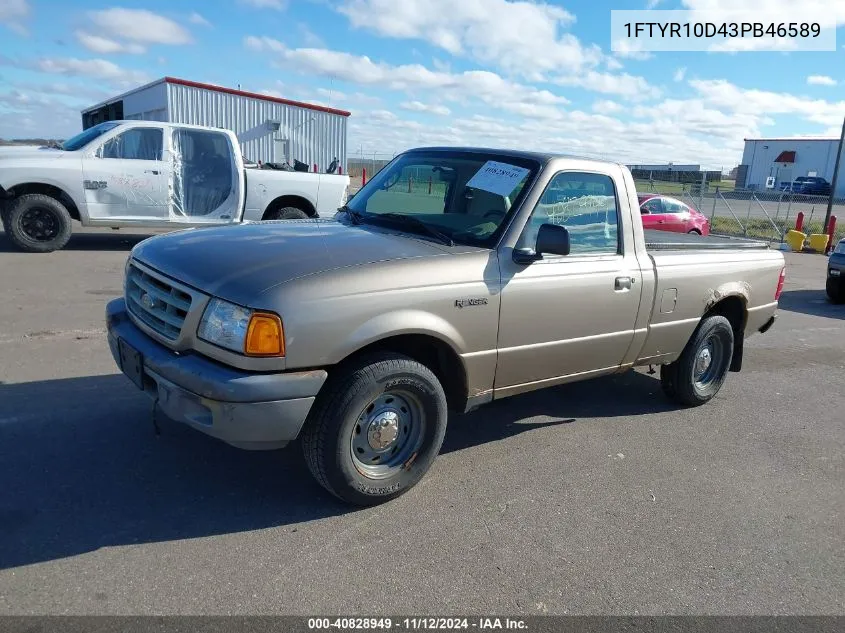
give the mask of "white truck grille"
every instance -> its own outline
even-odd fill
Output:
[[[154,276],[130,263],[126,280],[126,300],[128,308],[133,315],[153,330],[170,340],[176,340],[179,336],[187,314],[191,306],[191,295],[173,286],[163,277]]]

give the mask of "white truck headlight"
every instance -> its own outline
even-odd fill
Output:
[[[198,337],[205,341],[247,356],[260,357],[283,357],[285,353],[284,331],[280,317],[274,313],[258,311],[242,307],[214,297],[208,304],[205,310],[198,329]]]
[[[239,353],[243,353],[252,310],[215,298],[208,303],[204,313],[198,331],[199,338],[208,342]]]

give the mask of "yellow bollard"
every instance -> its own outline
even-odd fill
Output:
[[[795,230],[791,230],[786,233],[785,240],[791,249],[792,251],[799,252],[802,250],[804,242],[807,236],[803,233]]]

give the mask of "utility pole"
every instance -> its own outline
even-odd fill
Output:
[[[832,176],[831,188],[823,227],[823,231],[827,232],[832,212],[834,197],[837,185],[841,159],[843,148],[843,144],[845,144],[845,119],[843,119],[843,124],[836,157],[833,178]]]

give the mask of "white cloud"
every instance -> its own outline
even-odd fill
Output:
[[[189,32],[171,19],[143,9],[112,8],[89,13],[91,20],[100,28],[112,38],[151,44],[158,44],[179,45],[191,43],[192,39]]]
[[[538,79],[546,74],[554,75],[572,72],[596,65],[604,58],[598,46],[582,44],[573,34],[560,32],[575,21],[574,16],[563,8],[542,2],[495,0],[402,0],[343,0],[337,9],[349,19],[353,27],[367,29],[385,37],[423,40],[454,55],[466,56],[486,64],[491,64],[509,73],[518,74],[530,79]]]
[[[791,114],[800,116],[808,121],[826,126],[841,124],[842,114],[845,110],[845,101],[836,102],[762,90],[741,88],[725,80],[691,80],[689,83],[698,94],[698,98],[703,102],[731,112],[761,116],[767,116],[779,114]]]
[[[613,52],[619,57],[626,59],[631,59],[639,61],[645,61],[653,58],[652,53],[643,50],[637,45],[626,39],[621,39],[613,42],[612,47]]]
[[[608,70],[613,71],[620,70],[624,67],[622,63],[617,59],[613,57],[609,57],[605,60],[605,64]]]
[[[593,111],[602,114],[611,114],[620,112],[624,109],[623,106],[614,101],[606,100],[600,100],[593,103],[592,107]]]
[[[5,0],[0,6],[0,22],[5,22],[28,17],[29,11],[29,6],[26,0]]]
[[[292,68],[306,74],[312,74],[365,86],[376,86],[381,89],[404,91],[412,94],[417,91],[437,91],[440,98],[455,101],[479,100],[491,107],[522,115],[553,117],[561,115],[560,106],[569,103],[565,97],[527,85],[510,81],[491,71],[475,70],[454,73],[431,70],[419,64],[411,64],[395,66],[380,62],[375,62],[368,57],[332,50],[307,48],[289,49],[273,38],[248,36],[244,41],[246,48],[255,51],[274,52],[279,55],[278,63],[285,68]]]
[[[143,83],[149,80],[148,75],[141,71],[125,69],[112,62],[101,59],[55,58],[40,58],[26,66],[44,73],[60,75],[86,77],[105,80],[113,80],[134,83]]]
[[[22,21],[28,17],[30,10],[27,0],[3,0],[0,3],[0,23],[5,25],[17,33],[26,36],[28,32]]]
[[[75,31],[76,38],[83,47],[92,52],[100,54],[128,53],[135,54],[142,54],[146,50],[142,45],[134,43],[122,43],[100,36],[81,31]]]
[[[206,27],[212,27],[211,23],[203,16],[197,12],[192,12],[188,19],[190,23]]]
[[[685,78],[687,70],[687,67],[679,67],[675,72],[672,79],[676,82],[682,82]]]
[[[648,0],[646,6],[647,9],[654,9],[664,0]]]
[[[400,108],[410,111],[426,113],[442,116],[447,116],[451,114],[451,110],[445,106],[434,104],[428,104],[415,100],[413,101],[407,101],[400,104]]]
[[[242,4],[248,5],[260,9],[272,9],[281,11],[286,8],[286,0],[240,0]]]
[[[823,75],[812,75],[807,77],[807,84],[812,85],[832,86],[836,86],[838,82],[831,77]]]
[[[659,96],[660,90],[651,86],[644,78],[627,74],[612,74],[599,72],[591,70],[583,73],[559,78],[552,82],[558,85],[580,87],[588,90],[605,94],[616,94],[634,100],[639,100]]]
[[[301,41],[308,47],[324,47],[325,45],[324,41],[320,37],[310,30],[308,26],[303,23],[298,23],[298,29]]]

